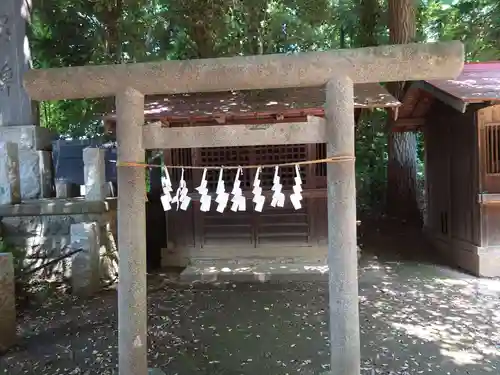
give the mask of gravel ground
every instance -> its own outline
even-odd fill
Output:
[[[166,280],[164,276],[157,274],[149,278],[149,361],[151,366],[162,368],[169,375],[198,374],[253,375],[320,374],[329,368],[328,327],[327,308],[328,304],[327,285],[319,283],[285,284],[236,284],[183,286]],[[497,331],[500,321],[500,281],[475,279],[442,267],[414,261],[387,259],[365,254],[360,264],[360,312],[362,351],[362,374],[475,374],[500,374],[500,336]],[[110,290],[88,301],[79,301],[70,297],[48,301],[39,309],[26,311],[19,319],[20,344],[0,358],[0,374],[52,374],[117,374],[117,330],[116,291]]]

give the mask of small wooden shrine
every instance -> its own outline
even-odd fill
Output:
[[[444,254],[451,263],[478,276],[496,277],[500,275],[500,62],[466,64],[461,75],[453,80],[436,80],[416,82],[410,86],[402,100],[403,104],[398,110],[399,119],[393,131],[422,131],[425,138],[425,160],[427,211],[425,230],[431,240]]]
[[[185,176],[194,208],[187,211],[169,211],[166,230],[168,239],[162,254],[164,266],[184,266],[188,264],[196,264],[197,260],[208,261],[227,260],[233,262],[250,263],[283,260],[290,262],[304,262],[326,265],[328,229],[327,222],[326,163],[305,165],[301,170],[304,192],[301,210],[295,210],[288,199],[285,208],[272,208],[269,199],[262,212],[255,212],[249,203],[246,212],[233,212],[228,209],[222,214],[216,211],[216,206],[212,204],[210,212],[201,212],[195,189],[201,179],[202,170],[186,170]],[[257,132],[270,124],[303,124],[324,118],[325,87],[247,91],[146,97],[145,118],[148,123],[161,122],[162,126],[169,128],[183,128],[195,126],[232,125],[239,126],[243,124],[254,126]],[[322,143],[251,146],[173,148],[164,151],[165,165],[208,166],[228,166],[287,163],[326,158],[326,144]],[[378,83],[368,83],[354,85],[355,119],[363,109],[394,108],[401,104]],[[293,187],[295,173],[294,166],[280,168],[281,183],[288,194]],[[241,177],[243,191],[249,202],[255,170],[245,169]],[[267,168],[262,171],[261,181],[264,191],[270,193],[273,182],[273,168]],[[215,192],[218,175],[218,171],[211,171],[207,174],[209,191]],[[108,129],[115,131],[115,114],[105,117]],[[225,174],[225,180],[231,182],[237,170],[228,170]],[[174,170],[170,172],[176,182],[180,176],[180,170]]]

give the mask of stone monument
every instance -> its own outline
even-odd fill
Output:
[[[1,0],[0,5],[0,141],[9,142],[14,142],[18,144],[19,170],[21,181],[21,199],[31,199],[50,195],[51,192],[46,190],[44,181],[50,168],[44,165],[51,159],[46,155],[46,151],[51,149],[51,133],[48,129],[38,126],[33,116],[33,107],[32,102],[22,85],[22,78],[24,74],[31,66],[31,59],[29,46],[26,34],[26,27],[29,20],[29,9],[31,9],[31,0]]]

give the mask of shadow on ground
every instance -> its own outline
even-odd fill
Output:
[[[151,275],[149,282],[149,362],[169,374],[213,374],[238,375],[243,374],[282,375],[299,373],[305,375],[322,373],[329,368],[327,285],[319,283],[283,284],[235,284],[182,286],[168,281],[160,274]],[[500,338],[496,332],[500,321],[500,281],[481,280],[435,265],[415,260],[403,260],[405,251],[418,251],[416,241],[401,251],[390,251],[384,256],[375,248],[366,247],[360,266],[360,312],[362,351],[362,374],[500,374]],[[83,302],[72,299],[50,301],[40,310],[28,311],[19,321],[20,345],[0,358],[0,373],[12,375],[23,374],[116,374],[117,350],[116,292],[108,291],[89,301]]]

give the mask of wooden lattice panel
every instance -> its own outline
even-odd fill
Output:
[[[282,244],[307,246],[309,242],[310,229],[307,211],[307,198],[302,201],[303,208],[297,211],[293,209],[288,199],[287,200],[284,208],[273,208],[268,205],[258,217],[256,231],[256,241],[257,245],[284,245]]]
[[[202,148],[200,151],[200,161],[199,165],[204,166],[242,166],[250,164],[251,160],[250,156],[251,148],[247,147],[225,147],[221,148]],[[218,179],[219,171],[212,170],[207,174],[208,186],[209,190],[215,190]],[[242,189],[249,189],[251,184],[251,170],[245,169],[240,177]],[[224,170],[224,180],[226,183],[226,190],[235,178],[236,170]]]
[[[317,159],[323,159],[327,157],[326,146],[326,144],[322,143],[324,144],[316,144],[316,155]],[[326,177],[326,163],[319,163],[315,165],[315,172],[317,177]]]
[[[171,158],[170,162],[166,163],[167,164],[175,165],[176,166],[180,165],[187,166],[191,166],[192,164],[191,150],[187,149],[171,149]],[[177,169],[169,170],[169,173],[174,182],[174,188],[178,185],[175,185],[179,182],[181,175],[181,169]],[[186,169],[184,173],[184,177],[187,182],[190,188],[193,179],[193,175],[192,170]]]
[[[500,123],[495,123],[493,124],[486,124],[484,127],[484,155],[486,171],[486,175],[496,175],[500,174]]]
[[[212,209],[210,212],[202,214],[203,229],[203,236],[202,243],[204,247],[211,246],[233,246],[238,244],[250,246],[254,246],[254,233],[252,215],[251,210],[244,212],[232,212],[228,210],[222,215]]]
[[[282,146],[261,146],[253,147],[254,157],[254,164],[276,164],[303,161],[307,159],[307,149],[306,145],[284,145]],[[280,180],[284,187],[284,189],[290,189],[294,185],[295,169],[292,165],[291,167],[283,167],[279,169]],[[269,188],[273,185],[274,169],[272,168],[267,168],[262,170],[261,178],[263,187]],[[306,184],[306,168],[301,168],[301,174],[304,184]]]

